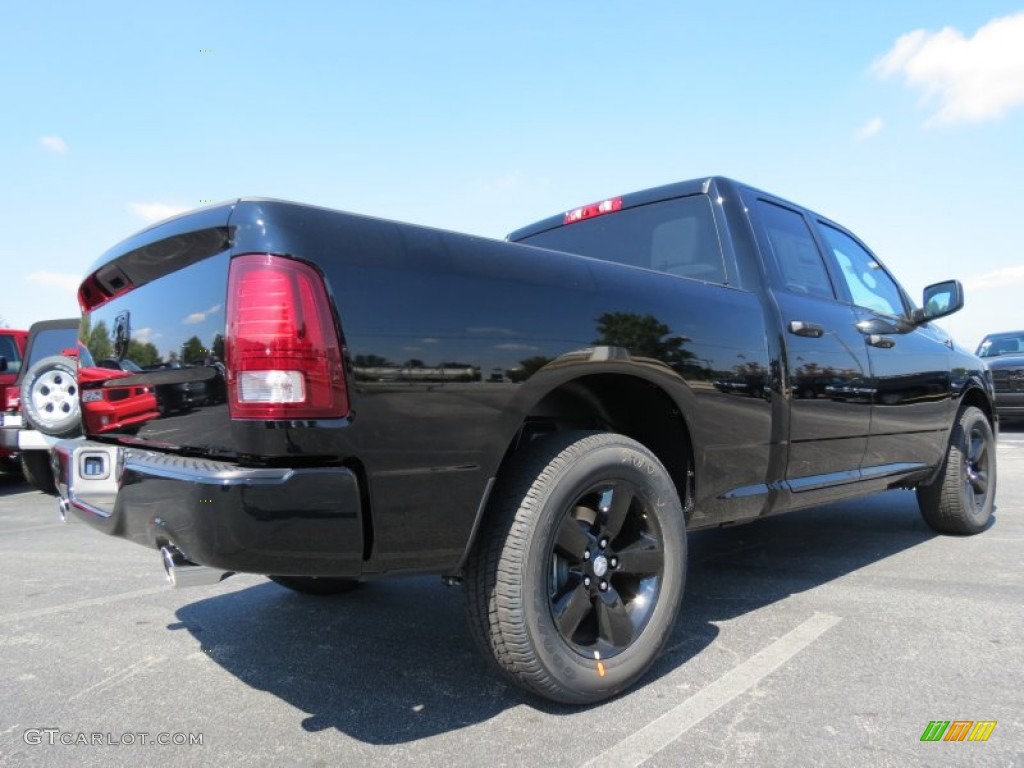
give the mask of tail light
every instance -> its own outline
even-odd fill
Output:
[[[20,410],[20,391],[18,386],[7,386],[5,390],[5,401],[7,410]]]
[[[564,216],[564,224],[572,224],[589,218],[614,212],[621,210],[623,205],[621,196],[604,200],[600,202],[587,205],[567,212]]]
[[[349,407],[340,343],[322,278],[312,267],[286,257],[264,254],[247,254],[233,259],[230,266],[227,309],[227,333],[225,344],[229,406],[232,418],[262,420],[336,418],[347,415]]]

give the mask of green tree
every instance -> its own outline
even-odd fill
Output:
[[[549,363],[553,359],[543,356],[533,356],[520,361],[518,368],[510,369],[506,371],[506,375],[509,380],[515,383],[519,383],[528,379],[535,373]]]
[[[189,364],[202,363],[205,358],[209,355],[209,351],[203,345],[201,340],[196,336],[192,336],[183,343],[181,358],[183,364]]]
[[[105,322],[101,320],[96,325],[91,327],[87,338],[86,345],[93,357],[97,362],[114,356],[114,348]]]
[[[215,336],[211,344],[211,348],[215,359],[222,362],[225,358],[225,343],[223,334],[219,333],[215,335]]]
[[[651,314],[643,315],[625,312],[603,313],[598,319],[597,330],[601,335],[593,344],[621,347],[627,349],[631,356],[655,358],[671,366],[678,365],[695,358],[695,354],[683,348],[686,339],[679,335],[673,335],[670,327],[661,322]]]
[[[356,355],[353,362],[355,366],[371,368],[376,367],[392,367],[393,363],[385,357],[373,354],[368,354],[364,355]]]
[[[141,367],[149,366],[158,364],[163,361],[156,346],[151,342],[143,342],[133,339],[129,341],[127,352],[125,357],[134,362]]]

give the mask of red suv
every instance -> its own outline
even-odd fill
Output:
[[[18,389],[14,386],[20,371],[25,352],[28,331],[0,328],[0,410],[7,411],[9,401],[18,401]],[[17,451],[0,444],[0,469],[7,471],[16,471],[18,467]]]
[[[111,371],[96,367],[89,352],[77,339],[79,319],[41,321],[23,334],[21,352],[9,385],[5,385],[4,409],[0,416],[0,449],[10,462],[18,457],[24,477],[39,491],[55,494],[56,489],[50,463],[50,447],[62,438],[81,435],[83,415],[87,431],[98,433],[113,430],[126,430],[159,416],[156,397],[152,386],[140,385],[121,387],[95,385],[112,379]],[[116,373],[113,377],[128,377],[128,373]]]

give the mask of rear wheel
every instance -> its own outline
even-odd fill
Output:
[[[952,431],[942,470],[933,483],[918,487],[917,496],[921,513],[928,525],[938,532],[965,535],[975,534],[985,529],[993,511],[996,486],[996,447],[994,435],[985,414],[977,407],[968,407],[962,410]]]
[[[656,658],[673,628],[682,596],[686,557],[684,515],[674,484],[659,460],[641,444],[619,434],[567,432],[540,439],[525,450],[499,479],[485,523],[465,571],[470,628],[479,645],[510,680],[536,694],[558,702],[580,704],[601,701],[626,689],[643,675]]]
[[[267,577],[272,581],[291,590],[305,594],[323,596],[340,594],[349,592],[357,588],[361,582],[356,580],[332,577],[316,577],[282,576],[271,575]]]
[[[50,464],[50,456],[48,451],[33,450],[22,452],[19,457],[23,476],[33,487],[42,492],[52,495],[57,494],[55,480]]]

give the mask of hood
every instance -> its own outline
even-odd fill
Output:
[[[990,358],[985,358],[985,362],[991,370],[996,370],[1012,368],[1024,367],[1024,354],[1008,354]]]

